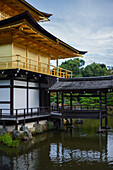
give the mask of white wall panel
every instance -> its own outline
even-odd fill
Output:
[[[0,80],[0,86],[9,85],[10,85],[10,80]]]
[[[2,112],[3,115],[7,114],[11,114],[10,113],[10,104],[0,104],[0,109],[3,109]],[[9,109],[9,110],[5,110],[5,109]]]
[[[38,107],[39,107],[39,90],[35,89],[29,89],[29,108]]]
[[[28,108],[27,107],[27,90],[25,89],[18,88],[14,88],[14,109]]]
[[[27,86],[27,82],[25,81],[14,80],[14,85],[19,86]]]
[[[0,101],[10,101],[10,88],[0,88]]]
[[[33,82],[29,82],[28,85],[30,87],[39,87],[39,83]]]

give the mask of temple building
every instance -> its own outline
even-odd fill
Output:
[[[25,115],[31,113],[36,112],[36,109],[49,106],[49,96],[47,90],[50,84],[54,83],[57,78],[72,78],[72,72],[58,67],[58,60],[63,59],[75,57],[80,57],[86,53],[86,51],[80,51],[72,47],[51,34],[39,25],[39,22],[44,22],[49,21],[52,14],[45,13],[38,10],[29,4],[24,0],[0,0],[0,108],[1,120],[9,120],[20,113]],[[52,60],[56,60],[56,66],[51,65],[50,62]],[[9,119],[6,119],[7,115],[9,115]]]

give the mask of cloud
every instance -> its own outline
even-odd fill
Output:
[[[51,33],[65,42],[79,50],[87,50],[88,54],[85,55],[83,59],[85,60],[86,64],[90,64],[92,62],[103,63],[107,65],[113,65],[113,11],[112,13],[113,7],[113,0],[71,0],[71,2],[67,0],[47,0],[38,0],[37,4],[39,10],[41,10],[52,13],[54,14],[50,22],[42,23],[41,25]],[[27,0],[30,2],[36,4],[36,1]]]

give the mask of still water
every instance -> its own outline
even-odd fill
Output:
[[[91,169],[102,170],[113,169],[113,120],[113,116],[109,118],[109,125],[112,129],[102,134],[99,134],[95,133],[98,128],[98,121],[96,120],[85,120],[85,123],[82,125],[74,125],[73,128],[69,128],[65,131],[53,131],[39,135],[38,135],[28,142],[24,142],[16,149],[8,148],[0,143],[0,165],[7,164],[8,164],[11,170],[80,170],[84,169],[87,170]]]

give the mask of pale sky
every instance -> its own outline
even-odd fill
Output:
[[[88,51],[88,53],[82,58],[85,60],[86,64],[87,65],[92,63],[93,62],[106,64],[108,66],[113,66],[113,0],[25,0],[34,6],[36,8],[41,11],[53,14],[53,16],[49,18],[52,21],[41,23],[40,24],[40,25],[52,34],[75,48],[79,50]],[[59,64],[63,61],[61,60]]]

